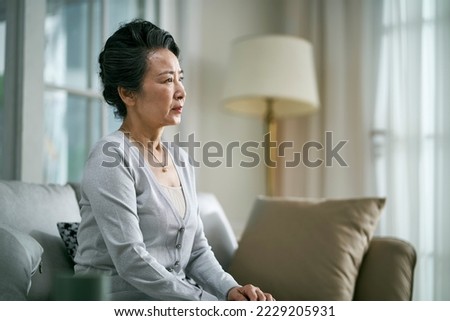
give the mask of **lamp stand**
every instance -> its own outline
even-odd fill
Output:
[[[266,170],[266,196],[275,196],[276,176],[276,168],[277,150],[276,146],[277,138],[277,124],[274,116],[273,105],[273,99],[269,98],[266,100],[267,110],[266,108],[264,135],[265,142],[264,149],[264,154]],[[275,146],[271,145],[275,142]]]

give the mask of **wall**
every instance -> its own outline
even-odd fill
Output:
[[[182,128],[183,135],[195,132],[195,140],[200,140],[202,149],[208,141],[217,141],[225,148],[233,141],[237,141],[241,144],[245,141],[262,141],[263,133],[262,119],[250,118],[224,110],[221,100],[227,68],[229,51],[233,40],[242,36],[267,33],[280,33],[283,26],[283,10],[282,2],[274,0],[230,0],[226,1],[216,0],[204,0],[200,1],[189,1],[180,14],[182,28],[177,32],[182,36],[181,47],[184,52],[182,63],[186,72],[186,84],[188,95]],[[248,169],[239,167],[239,161],[244,158],[236,148],[232,153],[232,167],[225,167],[225,157],[210,160],[221,160],[224,164],[215,168],[209,168],[203,165],[198,168],[198,190],[214,193],[222,204],[237,236],[241,235],[256,196],[265,192],[264,166]],[[201,160],[201,154],[196,153],[196,160]]]

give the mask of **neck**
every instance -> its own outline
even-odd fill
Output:
[[[154,128],[142,128],[141,126],[137,126],[133,124],[125,119],[122,124],[119,130],[123,132],[127,135],[134,141],[138,143],[147,148],[151,148],[153,150],[161,150],[161,138],[163,133],[164,127]]]

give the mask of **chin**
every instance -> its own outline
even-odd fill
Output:
[[[178,125],[181,123],[181,117],[180,117],[173,119],[167,123],[167,126],[171,126]]]

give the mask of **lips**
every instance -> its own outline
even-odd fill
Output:
[[[182,106],[177,106],[179,107],[175,107],[170,110],[180,113],[181,113],[183,108]]]

